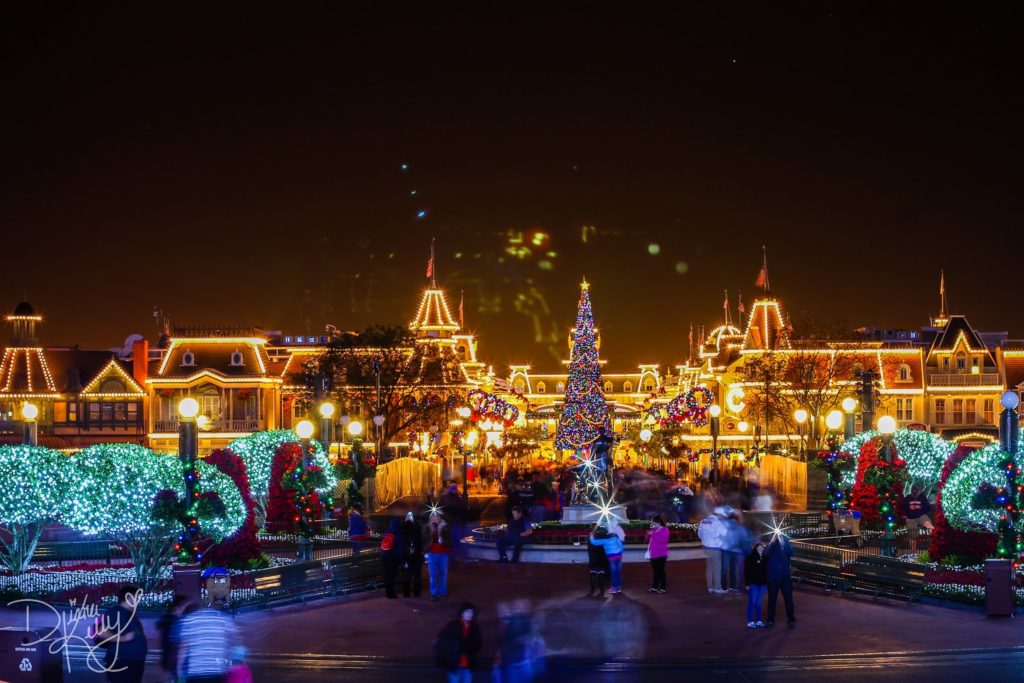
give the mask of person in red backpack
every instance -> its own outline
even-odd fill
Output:
[[[399,569],[403,561],[401,536],[398,519],[391,519],[387,532],[383,535],[381,543],[381,556],[384,573],[384,584],[386,597],[390,599],[397,598],[395,587],[397,582]]]

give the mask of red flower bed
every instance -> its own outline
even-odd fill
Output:
[[[975,586],[984,586],[984,573],[979,571],[938,569],[936,570],[930,570],[925,573],[925,579],[926,583],[939,584],[957,584]]]

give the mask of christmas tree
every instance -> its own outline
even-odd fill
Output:
[[[556,448],[578,450],[586,447],[598,438],[602,426],[609,435],[612,431],[602,385],[602,377],[598,358],[597,339],[587,284],[584,280],[582,285],[570,359],[568,379],[565,390],[565,402],[557,428],[555,444]]]

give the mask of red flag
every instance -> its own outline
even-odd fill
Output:
[[[766,266],[762,266],[755,282],[755,286],[762,288],[766,287],[767,281],[767,270]]]
[[[464,328],[464,293],[460,293],[459,316],[459,320],[460,328]]]
[[[729,306],[729,301],[727,295],[723,302],[723,308],[724,310],[728,310]]]
[[[738,297],[738,310],[741,315],[745,314],[745,307],[742,300],[742,294],[741,291]]]
[[[426,272],[426,277],[429,278],[433,277],[434,271],[434,258],[432,253],[428,261]]]

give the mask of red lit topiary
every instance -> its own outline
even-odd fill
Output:
[[[213,451],[206,459],[207,463],[215,466],[218,470],[231,478],[241,493],[246,507],[246,518],[242,527],[232,535],[215,545],[204,554],[203,565],[241,568],[248,565],[250,561],[260,558],[262,554],[257,535],[255,504],[251,496],[247,472],[243,460],[228,449]]]
[[[862,444],[858,460],[856,482],[852,491],[850,507],[862,513],[862,524],[870,528],[882,528],[882,517],[879,511],[882,501],[878,488],[879,484],[887,486],[891,492],[890,503],[894,511],[899,509],[902,498],[902,485],[907,476],[906,463],[898,457],[895,446],[891,446],[892,462],[886,462],[882,457],[880,439],[873,439]]]

